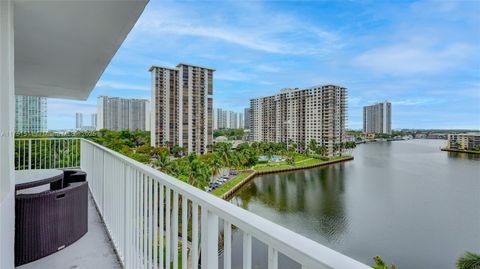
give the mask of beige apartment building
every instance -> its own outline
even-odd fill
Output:
[[[463,134],[449,134],[448,137],[448,148],[450,149],[467,150],[477,150],[480,145],[480,133],[465,133]]]
[[[97,115],[93,118],[92,116],[92,125],[96,124],[94,128],[98,130],[105,129],[118,131],[121,130],[131,130],[150,131],[150,103],[147,99],[126,98],[103,96],[97,96]],[[83,115],[82,120],[83,122]]]
[[[292,141],[297,144],[303,142],[306,146],[312,140],[324,145],[328,148],[328,154],[332,156],[334,145],[345,142],[346,130],[345,132],[347,108],[347,89],[343,87],[329,84],[302,89],[284,89],[279,93],[272,96],[251,99],[250,104],[250,139],[255,141],[276,142],[287,142]]]
[[[210,151],[209,147],[213,142],[213,73],[215,70],[210,68],[180,63],[175,68],[156,66],[152,66],[149,71],[152,73],[152,102],[151,145],[164,147],[177,145],[185,148],[190,153],[194,152],[198,154],[203,154]]]

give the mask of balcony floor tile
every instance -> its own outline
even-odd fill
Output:
[[[89,212],[88,232],[80,239],[76,242],[62,250],[53,254],[36,261],[15,268],[18,269],[83,269],[100,268],[104,269],[117,268],[122,268],[114,249],[112,243],[107,235],[106,229],[95,207],[93,199],[89,194]]]

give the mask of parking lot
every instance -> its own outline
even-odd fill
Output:
[[[222,175],[209,183],[209,186],[204,189],[208,192],[210,192],[217,188],[221,186],[233,178],[237,175],[238,175],[238,171],[230,170],[232,171],[229,171],[228,175]]]

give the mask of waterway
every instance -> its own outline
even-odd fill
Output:
[[[480,252],[480,156],[439,151],[447,142],[443,140],[410,140],[406,141],[383,142],[358,145],[353,154],[356,160],[314,169],[260,176],[254,179],[232,198],[231,202],[239,206],[366,264],[372,265],[372,257],[378,255],[389,263],[394,263],[397,269],[451,269],[455,267],[456,259],[467,250]],[[253,268],[267,268],[267,250],[265,245],[254,239]],[[232,246],[237,258],[233,260],[233,268],[241,268],[242,233],[234,229]],[[297,268],[296,264],[282,255],[279,262],[281,269]]]

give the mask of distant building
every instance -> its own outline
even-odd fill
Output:
[[[245,108],[244,111],[244,129],[250,129],[250,117],[251,113],[250,112],[250,108]]]
[[[133,130],[150,131],[150,116],[149,101],[145,99],[129,99],[117,97],[99,96],[97,99],[97,115],[95,116],[96,122],[96,130],[105,129],[118,131],[119,130]]]
[[[83,127],[83,114],[81,113],[76,113],[76,123],[75,128],[79,130],[81,130]]]
[[[448,137],[448,135],[444,133],[428,133],[426,136],[427,139],[447,139]]]
[[[363,133],[386,134],[391,134],[391,103],[386,101],[372,105],[363,107]]]
[[[345,142],[346,131],[345,127],[346,123],[346,114],[347,88],[329,84],[302,89],[284,89],[279,93],[272,96],[251,99],[250,104],[251,113],[250,120],[250,139],[256,141],[294,143],[298,144],[303,142],[306,146],[312,140],[327,147],[329,155],[333,154],[334,145]]]
[[[478,150],[478,147],[480,147],[480,133],[467,133],[463,134],[449,134],[448,137],[448,148],[452,149],[467,150]]]
[[[227,122],[229,122],[229,127],[227,128],[236,129],[238,128],[238,114],[236,112],[230,111],[229,113],[229,117]]]
[[[214,139],[215,144],[216,143],[223,142],[227,142],[228,140],[229,139],[225,136],[220,136]]]
[[[93,128],[93,130],[96,130],[97,128],[97,114],[95,113],[94,112],[91,116],[91,125]]]
[[[242,113],[226,110],[224,110],[220,108],[219,107],[216,111],[215,116],[215,123],[214,125],[216,130],[219,129],[243,129],[244,127],[244,114]]]
[[[227,127],[227,111],[217,108],[214,120],[215,124],[215,130],[222,129],[226,129]]]
[[[238,126],[239,124],[238,128],[240,129],[244,129],[244,114],[242,113],[237,114],[239,115],[239,119]]]
[[[18,132],[27,132],[34,133],[47,132],[47,97],[25,96],[17,95],[16,98],[15,131]]]
[[[88,125],[85,124],[84,118],[84,114],[82,113],[76,113],[76,130],[96,130],[97,122],[97,114],[94,113],[90,115],[90,124]]]
[[[178,145],[187,149],[189,153],[194,152],[199,154],[203,154],[212,150],[208,146],[213,144],[213,75],[214,69],[186,64],[180,64],[173,68],[156,66],[152,66],[149,71],[152,73],[152,118],[151,141],[151,146],[165,146]]]
[[[425,139],[427,136],[427,134],[422,133],[418,133],[414,135],[415,139]]]

